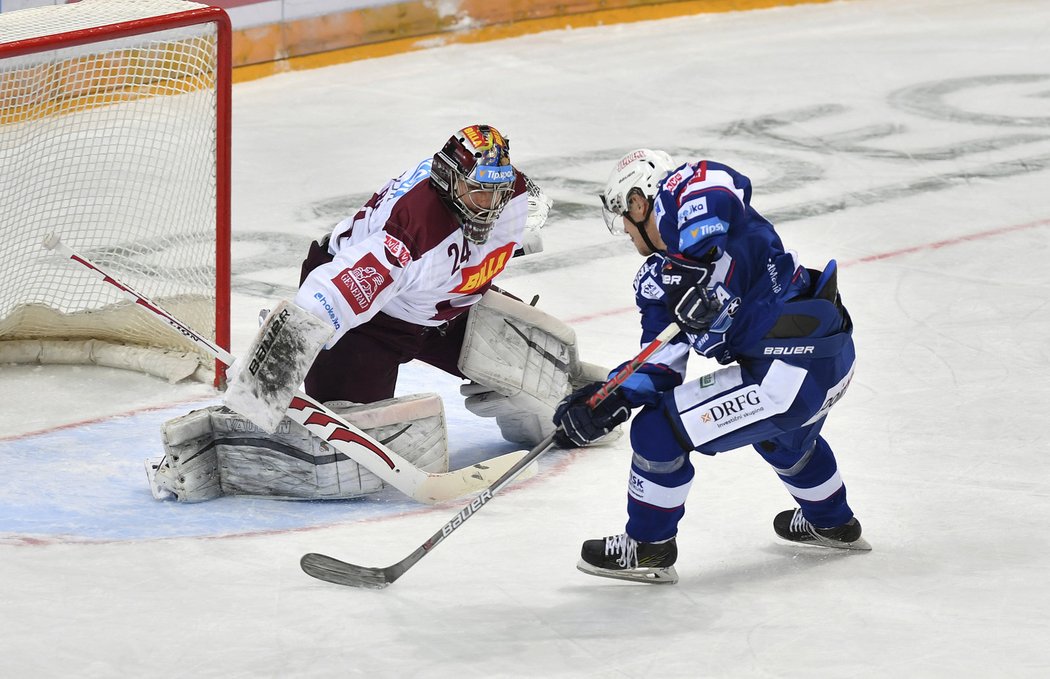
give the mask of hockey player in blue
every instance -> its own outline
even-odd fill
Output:
[[[773,520],[775,532],[784,539],[818,546],[870,550],[850,507],[834,454],[820,433],[829,409],[844,395],[853,374],[855,356],[851,321],[838,292],[834,260],[822,271],[802,268],[795,253],[785,249],[773,226],[751,206],[751,181],[728,166],[705,160],[675,167],[667,153],[640,148],[619,160],[602,195],[606,225],[615,233],[627,232],[640,253],[648,256],[634,280],[645,345],[673,321],[684,330],[673,342],[662,348],[614,394],[592,410],[585,403],[600,385],[585,386],[562,401],[555,415],[560,446],[583,446],[602,437],[641,408],[631,425],[632,466],[628,485],[628,518],[625,534],[584,542],[578,568],[588,574],[658,583],[676,583],[677,529],[694,475],[691,452],[711,455],[751,445],[779,477],[799,507],[779,513]],[[726,367],[684,384],[688,355],[694,351]]]

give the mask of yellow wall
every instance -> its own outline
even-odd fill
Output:
[[[432,0],[413,0],[389,5],[234,31],[233,56],[235,81],[249,80],[280,72],[322,66],[422,49],[436,36],[446,43],[486,41],[551,30],[650,20],[695,14],[755,9],[802,4],[824,3],[832,0],[696,0],[673,2],[665,0],[486,0],[457,0],[454,13],[448,10],[449,2],[443,3],[444,11],[440,13]],[[457,28],[465,23],[470,27],[465,30]]]

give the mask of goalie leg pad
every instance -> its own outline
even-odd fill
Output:
[[[370,404],[356,404],[343,401],[327,402],[326,406],[422,470],[431,473],[444,473],[449,471],[449,456],[446,421],[441,397],[432,392],[388,399]],[[366,470],[362,469],[362,473],[371,474]]]
[[[223,494],[218,470],[218,458],[214,443],[214,436],[209,409],[194,411],[169,421],[162,426],[162,440],[166,454],[157,467],[150,486],[155,498],[163,498],[165,492],[173,494],[178,501],[197,502],[213,499]]]
[[[490,290],[470,309],[459,361],[460,371],[474,382],[460,387],[467,409],[482,417],[495,417],[505,439],[532,447],[554,431],[552,419],[556,407],[563,398],[583,383],[594,381],[593,374],[603,372],[597,380],[604,380],[608,373],[595,366],[578,360],[575,332],[568,325],[534,307]]]
[[[162,427],[166,458],[154,477],[154,495],[158,496],[157,489],[170,492],[181,502],[197,502],[224,495],[236,495],[288,499],[346,499],[374,493],[385,486],[380,479],[289,419],[282,420],[273,433],[264,432],[249,419],[224,407],[216,406],[176,418]],[[447,436],[443,407],[436,394],[422,394],[365,405],[334,403],[332,409],[412,463],[428,472],[445,472],[448,468]]]
[[[525,392],[553,408],[567,392],[570,376],[578,370],[575,332],[568,325],[538,309],[505,295],[490,290],[470,309],[458,364],[460,371],[469,378],[508,396]]]

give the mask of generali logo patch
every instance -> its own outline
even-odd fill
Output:
[[[492,252],[478,265],[471,267],[467,267],[462,270],[462,282],[451,291],[455,293],[468,294],[476,292],[489,282],[505,268],[513,253],[515,243],[508,244]]]
[[[347,301],[356,314],[360,314],[367,310],[381,290],[391,283],[390,273],[372,253],[368,253],[351,267],[345,269],[332,279],[333,283]]]

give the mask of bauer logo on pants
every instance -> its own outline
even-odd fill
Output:
[[[346,269],[332,279],[333,283],[357,314],[361,314],[369,308],[374,300],[382,290],[391,283],[390,273],[372,253],[368,253],[351,267]]]

